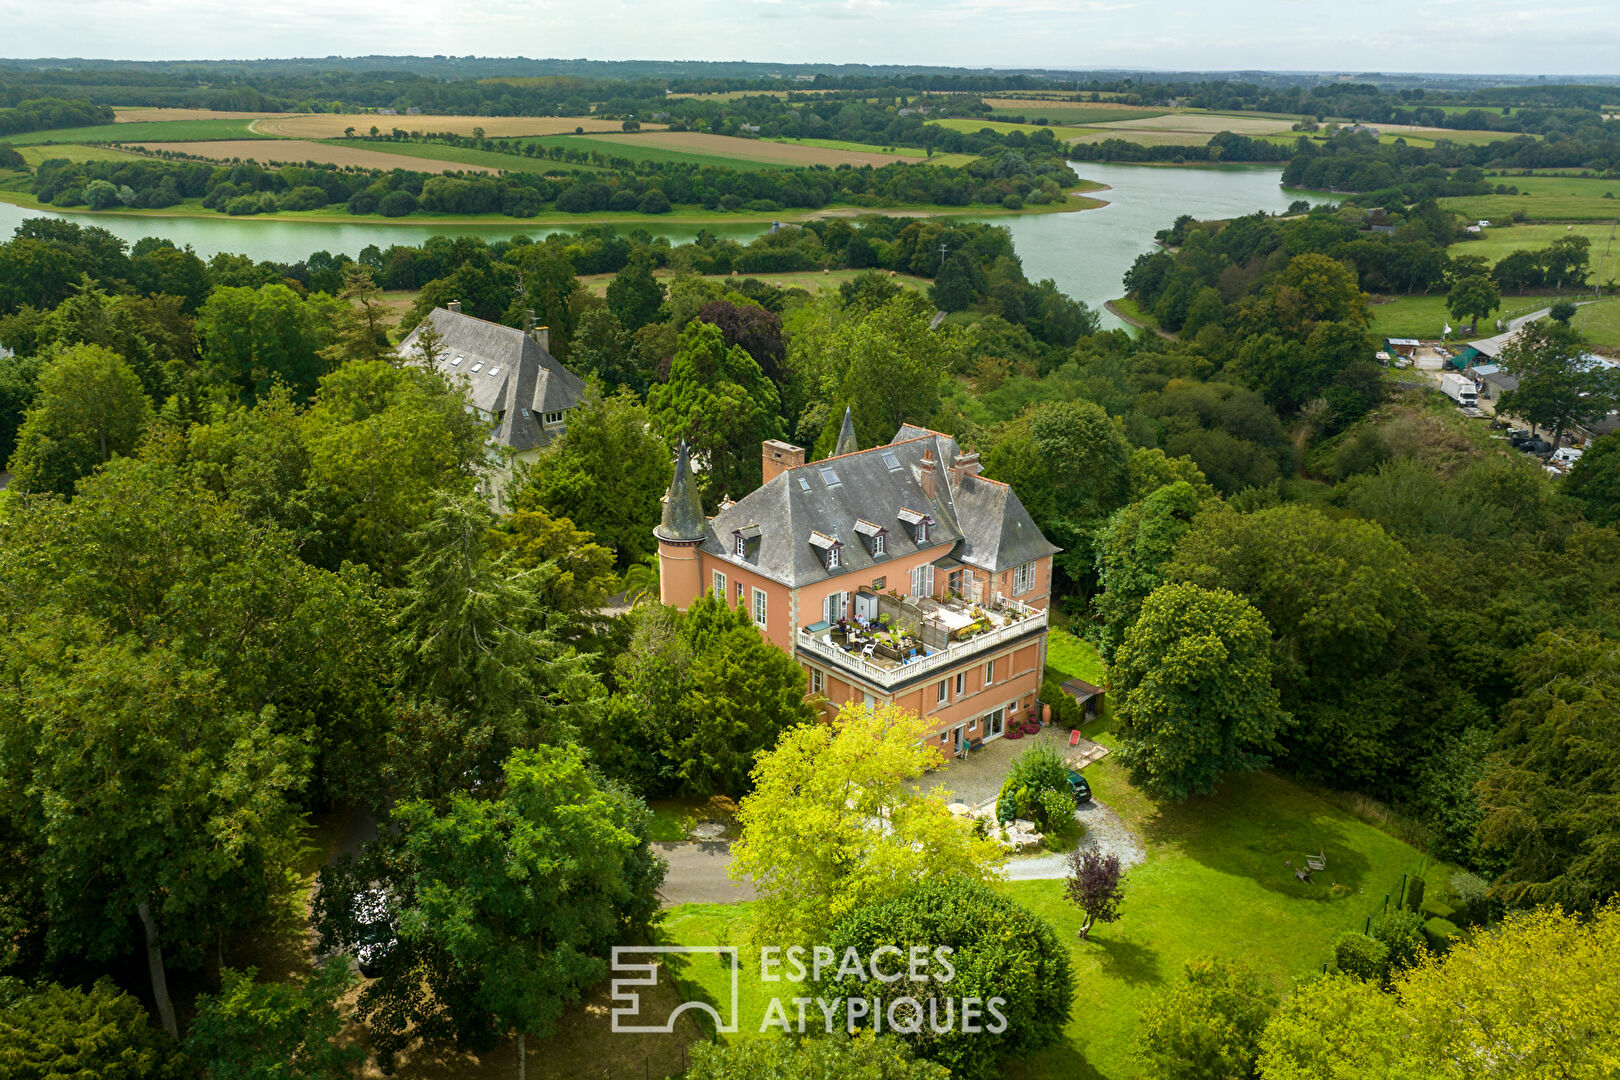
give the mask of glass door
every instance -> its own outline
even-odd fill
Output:
[[[987,714],[988,730],[988,737],[996,737],[1004,734],[1005,716],[1005,709],[1001,708]]]

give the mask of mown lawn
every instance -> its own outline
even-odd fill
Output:
[[[1053,923],[1070,951],[1077,989],[1064,1043],[1028,1060],[1008,1063],[1002,1075],[1017,1080],[1151,1080],[1132,1049],[1138,1020],[1152,993],[1178,977],[1187,961],[1214,954],[1240,959],[1270,979],[1285,994],[1294,981],[1320,971],[1335,935],[1361,927],[1389,895],[1397,903],[1403,876],[1420,868],[1418,851],[1281,778],[1266,772],[1230,777],[1217,795],[1162,804],[1135,787],[1112,756],[1086,769],[1096,795],[1138,831],[1149,850],[1148,861],[1129,873],[1121,921],[1096,927],[1087,942],[1077,940],[1078,916],[1064,898],[1062,881],[1003,883],[1000,890]],[[678,944],[744,945],[748,937],[750,905],[683,905],[668,912],[660,940]],[[756,963],[744,949],[739,984],[741,1023],[736,1038],[754,1037],[772,995],[795,996],[791,985],[760,983]],[[1103,666],[1087,642],[1057,630],[1048,639],[1051,673],[1102,683]],[[729,972],[714,957],[693,957],[680,971],[690,990],[711,1001],[729,997]],[[1327,856],[1327,870],[1310,885],[1297,882],[1289,865],[1319,851]],[[1086,734],[1112,744],[1108,719]],[[1443,880],[1444,870],[1430,867],[1429,881]]]
[[[1522,213],[1525,221],[1562,222],[1612,221],[1620,218],[1620,181],[1555,175],[1529,176],[1491,176],[1486,177],[1489,182],[1517,187],[1521,195],[1456,196],[1439,200],[1442,206],[1471,218],[1496,221],[1511,219],[1515,213]]]
[[[1163,805],[1136,791],[1110,757],[1086,770],[1099,797],[1141,832],[1149,848],[1149,860],[1129,873],[1121,921],[1096,927],[1087,942],[1075,938],[1080,919],[1064,899],[1061,881],[1005,883],[998,888],[1054,924],[1069,949],[1076,978],[1076,993],[1064,1043],[1028,1060],[1008,1063],[1003,1075],[1011,1078],[1149,1080],[1132,1048],[1139,1017],[1153,992],[1176,979],[1187,961],[1211,954],[1239,958],[1286,991],[1294,981],[1320,970],[1335,935],[1360,926],[1420,863],[1417,851],[1277,777],[1258,773],[1230,779],[1218,795]],[[676,944],[743,945],[748,937],[749,905],[683,905],[668,912],[660,940]],[[741,1020],[736,1038],[756,1037],[771,996],[794,997],[791,986],[759,982],[756,958],[744,950],[739,983]],[[683,964],[683,979],[705,999],[729,998],[729,973],[717,958],[700,955]],[[1288,865],[1318,851],[1326,854],[1328,870],[1311,885],[1296,882]]]

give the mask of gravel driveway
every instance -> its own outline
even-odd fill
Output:
[[[1094,798],[1090,803],[1077,809],[1076,817],[1084,823],[1087,831],[1077,847],[1082,850],[1095,850],[1105,855],[1112,854],[1119,857],[1122,872],[1145,861],[1147,852],[1140,839],[1113,810]],[[1067,858],[1065,854],[1047,853],[1035,856],[1011,858],[1007,865],[1008,880],[1053,880],[1067,877]]]

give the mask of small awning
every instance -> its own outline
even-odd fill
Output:
[[[914,525],[927,519],[929,515],[909,508],[902,507],[899,511],[897,517],[903,522],[910,525]]]
[[[1061,689],[1079,703],[1083,705],[1092,698],[1102,696],[1105,692],[1102,688],[1080,679],[1071,679],[1061,683]]]
[[[854,529],[858,534],[869,537],[879,535],[886,531],[884,527],[864,519],[857,519],[854,525]]]
[[[932,565],[937,568],[947,570],[954,569],[963,565],[961,560],[952,555],[948,554],[934,561]]]

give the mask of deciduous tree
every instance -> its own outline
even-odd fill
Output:
[[[1142,1016],[1137,1042],[1154,1075],[1169,1080],[1249,1080],[1254,1077],[1261,1036],[1276,1005],[1276,994],[1265,980],[1242,965],[1217,957],[1187,963],[1184,980],[1156,994]]]
[[[18,444],[10,464],[13,475],[11,486],[15,492],[71,494],[78,481],[115,456],[130,454],[152,419],[152,408],[134,371],[118,356],[102,346],[80,345],[65,349],[47,361],[39,373],[38,392],[18,432]]]
[[[783,944],[813,940],[859,906],[892,898],[921,882],[958,875],[984,882],[997,874],[1004,855],[996,845],[978,837],[947,809],[942,790],[916,791],[907,782],[943,760],[932,744],[921,746],[925,722],[893,705],[874,710],[857,705],[845,707],[830,724],[805,725],[785,732],[773,750],[761,756],[753,772],[754,791],[741,804],[742,837],[734,847],[730,872],[736,879],[752,878],[759,892],[753,931],[760,941]]]
[[[1222,589],[1208,590],[1189,584],[1169,584],[1156,589],[1143,604],[1139,620],[1127,632],[1109,673],[1121,738],[1120,755],[1135,780],[1157,795],[1174,798],[1214,791],[1221,773],[1264,767],[1278,748],[1277,737],[1288,721],[1271,684],[1270,632],[1264,618],[1242,598]]]

